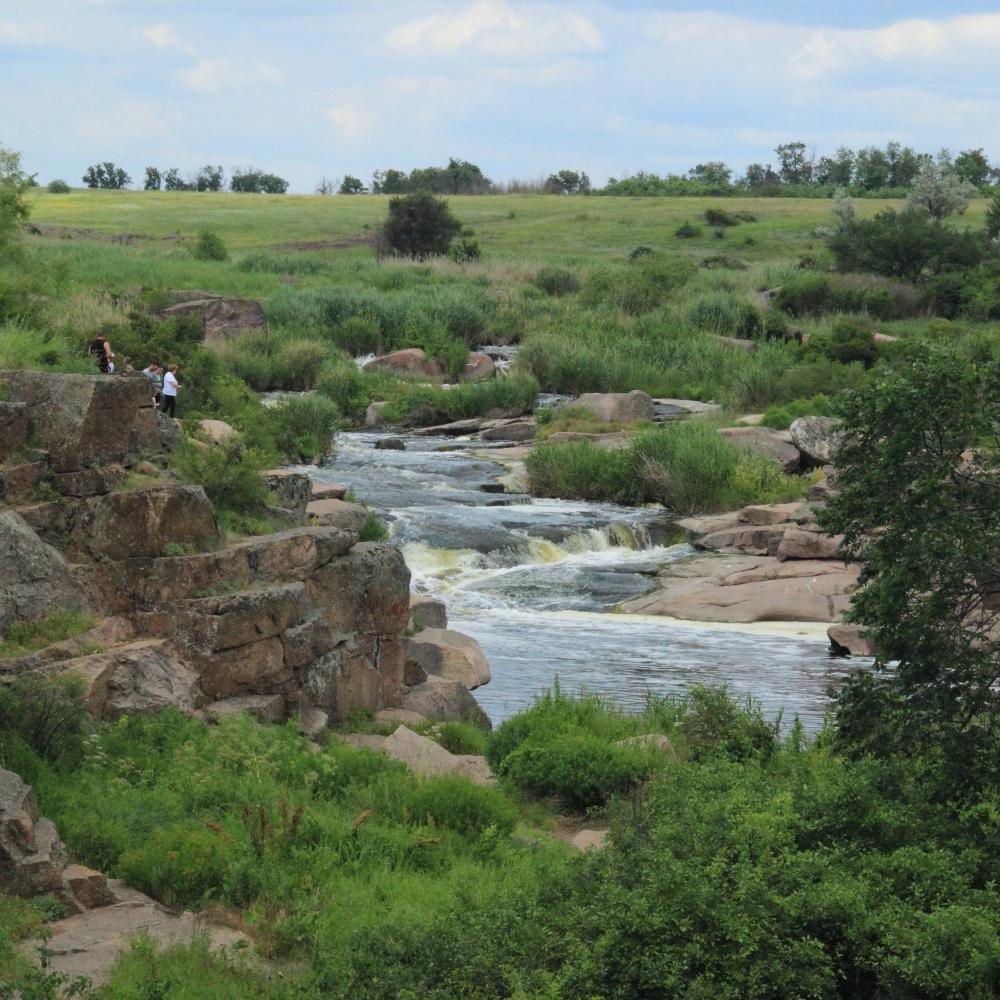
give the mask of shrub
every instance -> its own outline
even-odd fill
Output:
[[[464,236],[461,240],[453,241],[449,247],[446,255],[453,261],[457,263],[466,263],[480,260],[482,256],[478,241]]]
[[[580,288],[580,282],[574,273],[566,269],[551,266],[540,268],[534,280],[534,284],[551,296],[560,296],[577,292]]]
[[[260,515],[267,509],[270,495],[261,472],[271,464],[266,454],[257,449],[247,447],[238,436],[203,449],[187,442],[171,455],[171,465],[183,481],[203,486],[221,520],[229,526],[235,526],[239,519],[232,515]]]
[[[630,454],[625,450],[607,450],[587,440],[539,444],[529,452],[525,461],[531,493],[551,497],[629,503],[634,497]]]
[[[708,225],[716,228],[725,227],[731,227],[739,225],[742,219],[737,215],[720,208],[709,208],[705,210],[704,216]]]
[[[28,674],[18,677],[10,686],[0,686],[0,762],[7,760],[18,750],[13,741],[17,740],[43,760],[53,764],[78,761],[82,753],[82,743],[89,719],[83,704],[83,682],[78,678],[43,678],[37,675]]]
[[[762,425],[777,429],[788,429],[794,420],[804,416],[826,416],[833,415],[832,403],[830,397],[824,394],[818,394],[808,399],[798,399],[776,406],[769,407],[763,417]]]
[[[208,261],[226,261],[229,256],[226,246],[221,236],[213,230],[204,227],[199,233],[196,241],[191,250],[192,256],[199,260]]]
[[[68,183],[60,179],[53,179],[47,186],[48,192],[54,194],[62,194],[69,193],[71,189]]]
[[[412,194],[390,198],[389,215],[381,230],[381,237],[388,252],[401,256],[423,259],[433,256],[441,256],[447,252],[452,241],[462,229],[461,223],[454,217],[446,201],[427,192],[417,192]]]
[[[329,261],[322,257],[306,254],[277,255],[265,252],[255,252],[243,256],[236,264],[236,269],[242,272],[258,272],[294,275],[312,275],[329,273],[332,269]]]
[[[340,421],[339,409],[334,402],[320,395],[285,398],[268,411],[268,422],[272,427],[275,441],[282,454],[305,463],[317,463],[332,452],[332,440]]]
[[[485,415],[495,410],[514,417],[532,410],[538,393],[538,383],[532,376],[516,375],[453,386],[449,389],[398,382],[388,388],[389,401],[383,415],[387,422],[421,425]]]
[[[807,355],[821,354],[841,364],[859,362],[869,369],[878,358],[878,346],[874,340],[872,324],[868,319],[854,317],[844,317],[835,322],[830,333],[813,335],[806,348]]]
[[[640,748],[615,745],[589,733],[565,733],[543,744],[526,742],[505,757],[500,766],[500,775],[523,791],[540,796],[557,798],[569,808],[584,809],[602,805],[611,797],[625,793],[648,775],[650,766],[649,758]]]
[[[373,512],[368,517],[359,534],[359,540],[362,542],[385,542],[389,537],[389,531],[378,515]]]
[[[405,801],[405,811],[415,822],[447,828],[467,837],[476,837],[491,828],[504,837],[511,833],[517,821],[517,811],[511,802],[497,789],[474,784],[464,777],[446,776],[428,780],[410,794]]]
[[[679,238],[686,239],[697,238],[701,236],[702,232],[701,228],[687,221],[685,221],[682,225],[675,230],[675,236]]]

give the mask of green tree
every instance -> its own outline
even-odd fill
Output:
[[[452,213],[446,201],[427,192],[416,192],[412,194],[392,198],[389,203],[389,215],[381,231],[381,236],[387,250],[395,254],[419,259],[446,254],[452,241],[462,229],[461,224]]]
[[[200,169],[194,179],[193,186],[197,191],[219,192],[223,190],[224,184],[224,172],[221,165],[206,165]]]
[[[89,188],[118,190],[126,188],[131,182],[131,178],[127,172],[110,161],[104,162],[92,165],[87,168],[82,178],[85,185]]]
[[[807,148],[804,142],[792,142],[777,146],[775,150],[779,164],[779,172],[782,183],[789,185],[807,183],[812,180],[813,168],[813,163],[807,155]]]
[[[962,151],[954,160],[954,171],[960,178],[977,187],[982,187],[987,183],[991,172],[990,164],[982,148]]]
[[[863,388],[847,397],[842,443],[836,456],[839,492],[821,516],[825,528],[844,535],[842,554],[862,565],[861,586],[852,599],[850,618],[865,627],[876,646],[877,675],[857,679],[843,692],[843,726],[852,742],[869,746],[886,736],[891,749],[918,745],[954,755],[953,763],[972,770],[987,757],[996,764],[1000,737],[1000,478],[1000,372],[994,363],[978,369],[954,354],[918,349],[901,366],[876,369]]]
[[[366,193],[366,189],[364,183],[358,178],[351,175],[345,175],[339,186],[337,193],[341,195],[353,195]]]
[[[908,207],[923,212],[933,220],[938,221],[952,214],[963,214],[967,208],[969,200],[975,193],[975,187],[957,173],[949,155],[943,150],[935,160],[925,160],[913,180],[911,191],[907,198]]]
[[[690,178],[701,182],[712,188],[721,190],[729,188],[733,171],[724,161],[710,161],[705,163],[699,163],[688,171]]]
[[[163,182],[163,178],[159,169],[148,165],[145,170],[144,190],[160,190]]]
[[[828,156],[821,157],[816,165],[814,176],[817,182],[824,184],[832,184],[846,187],[852,183],[855,157],[854,151],[845,146],[840,146],[832,157]]]
[[[28,218],[30,211],[25,195],[29,185],[29,177],[23,170],[20,153],[0,146],[0,264],[9,261],[18,256],[21,248],[20,227]]]
[[[987,237],[992,241],[1000,237],[1000,189],[996,189],[993,193],[987,209],[986,216],[985,225]]]

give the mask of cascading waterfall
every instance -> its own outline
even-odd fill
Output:
[[[341,434],[332,463],[308,470],[316,481],[345,483],[390,523],[392,542],[402,548],[412,573],[413,589],[446,600],[451,626],[478,638],[492,664],[493,682],[477,691],[477,698],[496,722],[524,707],[557,676],[566,690],[584,688],[613,696],[627,705],[640,705],[647,693],[681,693],[696,683],[729,685],[734,692],[758,696],[769,715],[800,716],[807,728],[819,727],[826,709],[826,687],[842,673],[842,663],[828,658],[826,642],[815,629],[803,635],[790,626],[724,626],[614,613],[617,604],[652,589],[659,567],[690,555],[690,546],[663,543],[672,537],[665,511],[497,494],[497,484],[507,469],[490,459],[490,447],[482,442],[451,438],[407,437],[405,450],[375,450],[375,443],[384,433]]]

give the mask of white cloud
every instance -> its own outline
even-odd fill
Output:
[[[560,7],[539,4],[514,6],[502,0],[476,0],[471,5],[455,13],[435,14],[399,25],[382,38],[383,47],[393,52],[435,55],[466,52],[503,56],[536,57],[558,52],[590,52],[602,49],[604,42],[600,32],[587,18]]]
[[[141,36],[158,48],[179,47],[181,43],[174,26],[166,22],[149,25],[141,31]]]
[[[97,142],[139,139],[165,135],[177,124],[176,114],[165,112],[149,102],[130,102],[126,101],[114,105],[103,114],[81,118],[76,127],[77,134],[85,138]]]
[[[238,64],[227,57],[199,57],[191,67],[180,71],[178,75],[183,84],[190,89],[205,92],[215,92],[227,89],[253,86],[260,83],[271,84],[281,83],[284,78],[282,71],[276,67],[265,63],[258,63],[251,65]]]
[[[333,126],[338,137],[346,141],[354,141],[366,136],[371,132],[374,122],[374,115],[359,102],[355,103],[340,103],[326,110],[324,114]]]
[[[43,44],[55,40],[57,34],[48,26],[38,22],[24,23],[0,22],[0,44],[21,45],[34,45]]]

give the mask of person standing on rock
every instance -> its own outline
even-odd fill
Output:
[[[167,370],[163,378],[163,387],[162,391],[164,412],[167,416],[174,417],[176,404],[177,391],[180,387],[176,377],[178,366],[174,364],[168,366]]]
[[[149,364],[142,372],[149,380],[151,385],[153,404],[154,408],[159,408],[162,401],[163,374],[164,370],[161,364],[154,361]]]
[[[110,343],[102,333],[98,333],[89,346],[88,350],[90,354],[94,356],[100,371],[106,375],[114,372],[113,354]]]

